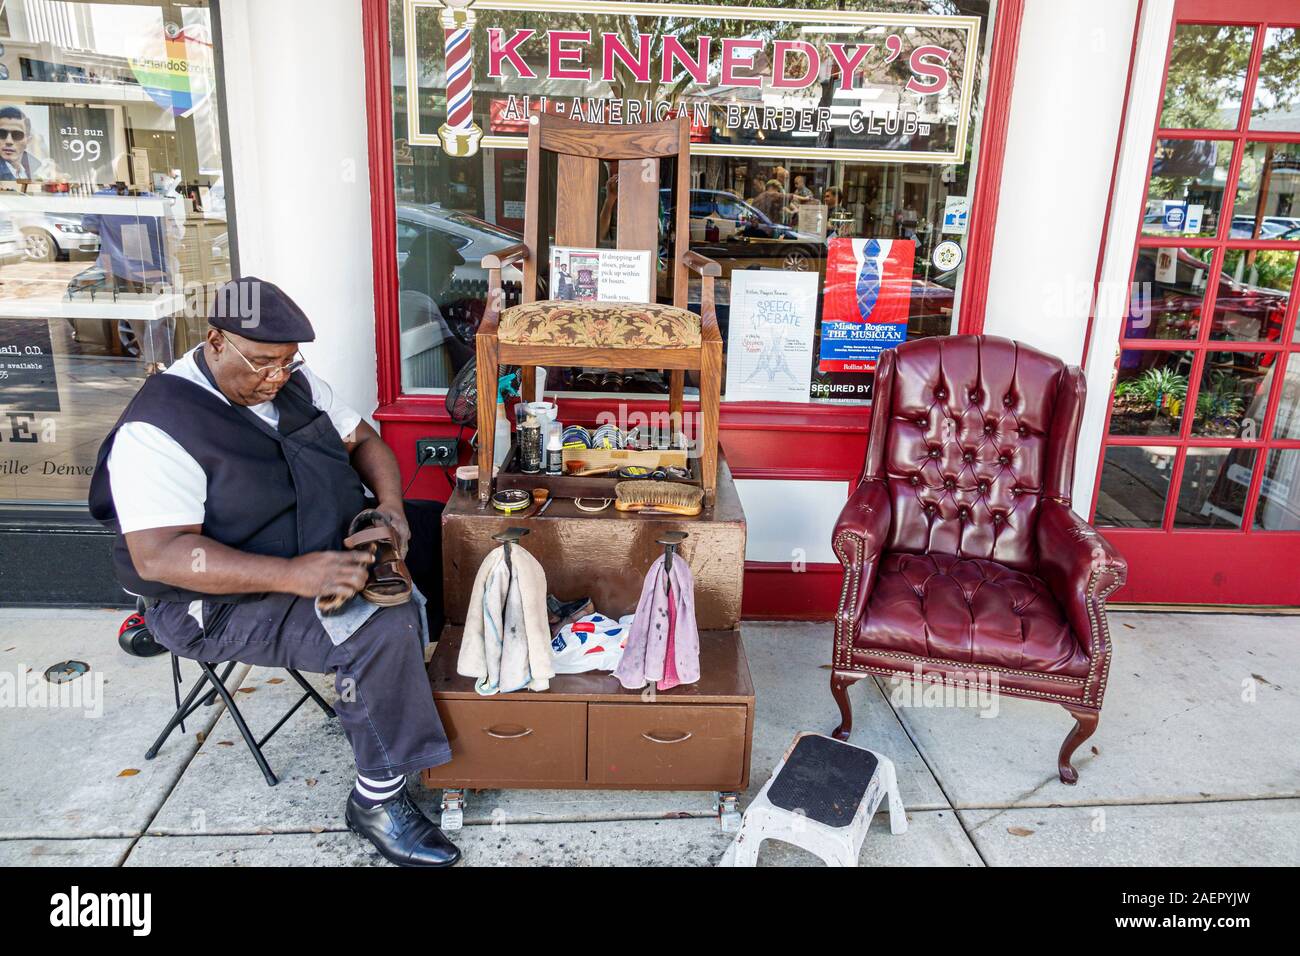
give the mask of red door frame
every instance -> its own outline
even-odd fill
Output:
[[[370,170],[378,392],[378,406],[374,416],[398,459],[406,482],[415,471],[415,443],[418,438],[456,435],[440,396],[401,394],[394,169],[389,0],[362,0]],[[729,401],[721,407],[720,434],[733,475],[743,479],[812,480],[855,483],[861,472],[869,423],[869,407]],[[979,333],[983,326],[1015,66],[1025,0],[999,0],[994,16],[992,50],[969,223],[966,261],[958,332]],[[825,619],[833,615],[840,589],[839,564],[810,564],[797,573],[789,564],[747,561],[744,613],[748,618]],[[562,399],[564,421],[593,422],[606,403],[599,399]],[[449,490],[438,469],[426,469],[411,486],[413,496],[445,500]],[[630,411],[663,410],[664,401],[646,399],[627,402]]]
[[[1238,124],[1233,130],[1163,130],[1155,121],[1146,164],[1149,171],[1159,139],[1210,139],[1234,143],[1216,236],[1210,239],[1179,238],[1178,247],[1214,249],[1201,309],[1201,326],[1196,339],[1128,339],[1122,323],[1116,363],[1124,350],[1190,351],[1194,353],[1185,410],[1177,436],[1110,436],[1113,390],[1109,398],[1093,496],[1095,516],[1107,448],[1127,446],[1167,447],[1176,454],[1160,529],[1104,528],[1104,533],[1129,561],[1129,580],[1120,596],[1125,602],[1242,605],[1300,605],[1300,576],[1294,572],[1300,560],[1300,532],[1260,531],[1251,528],[1269,452],[1275,448],[1300,448],[1300,442],[1270,439],[1289,362],[1300,362],[1300,346],[1292,343],[1300,302],[1300,268],[1294,281],[1278,341],[1250,342],[1211,339],[1218,276],[1226,248],[1300,250],[1296,242],[1229,239],[1242,158],[1246,142],[1300,142],[1300,133],[1250,132],[1249,115],[1260,67],[1264,26],[1300,26],[1300,13],[1284,14],[1279,0],[1238,0],[1229,8],[1214,0],[1178,0],[1170,27],[1159,103],[1163,103],[1172,46],[1178,24],[1194,23],[1255,26]],[[1273,379],[1259,440],[1191,438],[1196,394],[1209,350],[1274,354]],[[1255,449],[1252,475],[1241,529],[1172,529],[1188,448]],[[1140,249],[1170,243],[1142,233],[1147,198],[1144,191],[1129,273],[1132,277]]]

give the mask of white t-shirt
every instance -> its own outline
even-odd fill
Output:
[[[196,460],[165,432],[153,425],[141,422],[128,422],[118,430],[107,463],[110,473],[110,487],[121,530],[125,533],[154,528],[203,524],[207,489],[206,474]],[[354,432],[362,418],[357,412],[338,399],[333,389],[304,366],[301,370],[310,385],[313,405],[328,414],[339,435],[345,439]],[[190,351],[162,374],[178,375],[200,386],[229,404],[228,400],[205,377],[195,361],[195,351]],[[271,401],[248,408],[275,428],[278,422],[278,411]]]

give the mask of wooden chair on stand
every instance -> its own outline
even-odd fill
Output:
[[[717,485],[718,425],[723,346],[715,315],[714,280],[721,272],[716,262],[689,250],[689,119],[626,126],[586,123],[544,113],[532,117],[528,139],[524,241],[481,259],[489,275],[487,309],[476,336],[476,368],[481,398],[478,404],[479,496],[481,503],[490,498],[496,408],[492,397],[500,364],[522,366],[524,395],[532,395],[536,366],[588,366],[611,369],[667,369],[670,373],[669,413],[674,435],[681,430],[685,372],[698,370],[701,420],[696,438],[701,460],[701,482],[711,498]],[[672,305],[536,300],[540,245],[539,224],[542,152],[558,155],[553,245],[586,248],[597,246],[598,194],[601,161],[618,163],[617,249],[651,251],[652,272],[659,252],[660,160],[676,157]],[[500,272],[505,265],[522,261],[524,278],[521,304],[505,309]],[[687,310],[690,271],[701,277],[700,314]]]

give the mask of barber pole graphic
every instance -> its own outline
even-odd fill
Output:
[[[447,121],[438,130],[444,151],[450,155],[459,158],[472,156],[477,152],[483,131],[473,120],[473,89],[472,30],[477,17],[469,7],[472,0],[446,0],[440,19],[444,28],[446,83]]]

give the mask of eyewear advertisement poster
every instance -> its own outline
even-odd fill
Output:
[[[881,350],[899,345],[906,340],[916,244],[911,240],[835,238],[829,244],[818,368],[818,372],[872,372]]]
[[[651,301],[653,273],[651,268],[652,253],[648,250],[587,249],[556,246],[551,249],[549,287],[553,299],[566,301],[647,303]]]
[[[736,270],[731,276],[726,395],[727,401],[768,401],[807,402],[810,389],[813,341],[818,303],[818,278],[816,274],[763,270]]]
[[[111,109],[98,107],[30,105],[22,102],[0,101],[0,181],[26,180],[39,182],[56,180],[78,183],[100,184],[115,181],[114,157],[117,151],[114,134],[114,115]]]

